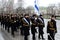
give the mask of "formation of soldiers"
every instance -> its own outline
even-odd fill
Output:
[[[14,38],[15,34],[13,33],[18,31],[16,30],[20,29],[21,33],[21,35],[24,35],[24,40],[28,40],[28,37],[30,34],[29,30],[31,30],[32,35],[32,39],[35,40],[36,39],[35,34],[36,33],[37,33],[36,27],[38,27],[38,38],[44,40],[45,40],[43,35],[44,33],[43,29],[45,26],[43,15],[40,14],[38,17],[36,14],[34,14],[31,16],[28,14],[23,14],[25,15],[21,14],[0,14],[0,19],[1,25],[6,31],[7,29],[8,34],[10,31],[10,27],[11,29],[11,34]],[[48,21],[47,28],[48,40],[55,40],[55,38],[54,38],[56,33],[57,33],[56,23],[55,18],[54,14],[53,16],[52,14],[51,19],[52,20]]]

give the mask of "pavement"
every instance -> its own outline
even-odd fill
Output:
[[[15,37],[11,37],[13,36],[5,30],[3,29],[1,29],[1,24],[0,26],[0,40],[24,40],[24,36],[20,35],[20,30],[17,31],[19,32],[15,32]],[[57,29],[58,31],[56,35],[55,36],[55,40],[60,40],[60,20],[56,20],[57,22]],[[47,40],[47,35],[46,31],[48,30],[46,30],[47,26],[46,28],[47,24],[47,23],[49,19],[44,19],[45,21],[45,25],[44,32],[44,36],[45,40]],[[30,35],[28,37],[29,40],[32,40],[32,36],[31,31],[30,29]],[[40,40],[42,39],[38,39],[38,33],[36,33],[36,40]],[[38,29],[38,28],[37,27],[37,29]]]

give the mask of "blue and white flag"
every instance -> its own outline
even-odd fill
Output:
[[[39,9],[38,5],[37,0],[34,1],[34,6],[35,12],[38,16],[39,14]]]

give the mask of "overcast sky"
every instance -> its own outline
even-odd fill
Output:
[[[39,6],[45,6],[45,7],[49,5],[50,4],[56,4],[60,3],[60,0],[38,0]],[[33,5],[34,5],[34,0],[25,0],[26,6]]]
[[[50,4],[56,4],[60,3],[60,0],[38,0],[39,7],[40,6],[45,6],[46,7]],[[34,0],[24,0],[24,5],[25,7],[30,6],[34,6]],[[15,1],[16,3],[16,0]]]
[[[38,2],[39,6],[43,6],[46,7],[50,4],[56,4],[60,3],[60,0],[38,0]],[[25,7],[30,6],[34,6],[34,0],[22,0],[24,1],[24,5]],[[15,0],[15,3],[17,3],[17,0]],[[0,1],[1,1],[2,0],[0,0]]]

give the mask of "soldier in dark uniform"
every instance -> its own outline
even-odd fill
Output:
[[[16,23],[15,22],[16,29],[16,31],[17,33],[20,25],[20,20],[18,15],[16,13],[15,17]]]
[[[21,28],[20,26],[21,35],[25,34],[24,33],[23,26],[22,20],[23,22],[23,14],[21,14],[20,18],[20,22]]]
[[[37,19],[38,25],[38,30],[39,34],[38,38],[41,38],[41,36],[43,40],[44,40],[43,34],[44,34],[43,30],[45,23],[44,25],[44,20],[42,16],[43,16],[41,13]]]
[[[35,18],[36,18],[36,14],[34,14],[31,18],[31,23],[32,23],[31,27],[31,31],[33,40],[35,40],[35,34],[36,30],[35,27],[37,26],[37,22]]]
[[[57,28],[55,18],[54,14],[53,16],[52,14],[51,19],[52,20],[48,21],[47,27],[48,39],[49,40],[55,40],[55,37],[54,39],[56,32],[57,34]]]
[[[5,17],[3,14],[1,17],[1,27],[2,25],[4,29],[4,27]]]
[[[1,16],[1,27],[2,25],[2,14]]]
[[[24,35],[24,39],[27,40],[28,40],[29,30],[30,23],[29,14],[25,14],[23,20],[23,25]]]
[[[19,16],[16,14],[14,14],[14,21],[17,21],[15,23],[15,27],[16,27],[15,31],[18,32],[18,31],[20,24]]]
[[[7,24],[8,27],[7,28],[8,34],[10,32],[9,28],[10,30],[10,21],[11,19],[9,14],[7,17],[8,21],[7,19],[8,26]]]
[[[14,38],[15,36],[14,32],[16,31],[16,18],[15,20],[14,16],[12,16],[11,21],[11,33]]]
[[[6,14],[5,18],[5,22],[4,20],[5,26],[5,30],[7,30],[8,24],[8,19]]]
[[[1,20],[1,26],[3,26],[3,19],[4,17],[2,13]]]
[[[4,15],[2,18],[2,26],[4,29]]]
[[[0,23],[1,21],[1,13],[0,15]]]

